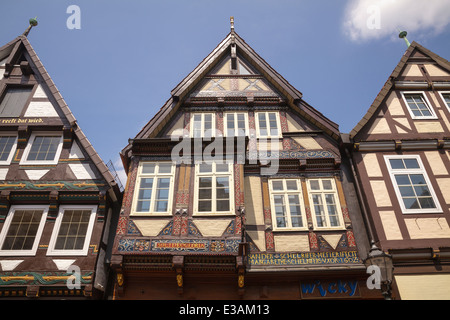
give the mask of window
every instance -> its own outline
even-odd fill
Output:
[[[48,206],[28,206],[19,205],[11,207],[0,234],[0,256],[20,256],[35,255],[39,242],[45,222],[48,211]]]
[[[60,154],[62,149],[62,145],[63,139],[62,134],[55,132],[54,133],[48,132],[46,133],[38,132],[31,135],[27,146],[24,151],[20,164],[57,164],[59,159]]]
[[[16,150],[17,144],[17,135],[8,133],[2,133],[0,136],[0,165],[5,165],[10,164]]]
[[[234,214],[233,173],[232,164],[211,162],[212,163],[206,163],[196,164],[195,168],[196,172],[195,185],[195,205],[194,214]]]
[[[339,228],[340,229],[344,227],[342,214],[341,212],[335,180],[332,178],[322,178],[318,179],[307,179],[307,187],[309,195],[314,226],[318,229],[322,228],[327,229]]]
[[[284,230],[291,229],[295,230],[307,228],[307,224],[304,205],[302,197],[301,184],[300,180],[296,179],[274,179],[269,181],[269,188],[271,200],[272,219],[273,219],[274,230]]]
[[[440,95],[442,99],[446,105],[450,112],[450,92],[439,92]]]
[[[385,156],[386,163],[403,213],[429,213],[442,212],[432,187],[419,156],[411,155],[413,156]]]
[[[133,214],[157,214],[164,215],[171,214],[173,188],[174,164],[171,162],[141,162],[139,166],[134,199]]]
[[[437,118],[428,100],[423,92],[410,92],[406,93],[402,93],[404,100],[413,119],[435,119]]]
[[[73,206],[65,205],[60,207],[58,217],[57,217],[48,248],[47,255],[87,255],[88,250],[96,214],[97,206],[81,205]]]
[[[207,138],[214,137],[215,127],[215,118],[213,113],[193,113],[191,117],[191,137],[196,138]]]
[[[279,114],[278,112],[256,112],[255,114],[256,118],[256,122],[257,132],[258,137],[281,137],[280,123]]]
[[[229,112],[224,114],[225,118],[224,120],[225,124],[225,136],[229,137],[240,136],[247,136],[248,134],[248,126],[247,113],[235,113]]]
[[[31,87],[7,87],[3,96],[3,98],[0,104],[0,117],[18,117],[21,115],[24,108],[28,100],[31,93],[32,89]]]

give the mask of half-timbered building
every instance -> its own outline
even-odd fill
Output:
[[[27,37],[32,24],[24,33],[0,48],[0,298],[101,298],[105,296],[108,277],[108,266],[105,259],[109,237],[109,227],[113,215],[117,218],[120,208],[121,192],[113,176],[89,142],[31,45]],[[33,19],[29,22],[36,25]]]
[[[338,126],[303,100],[303,95],[281,76],[236,33],[232,22],[231,31],[207,57],[183,80],[172,91],[166,103],[120,153],[128,178],[116,233],[111,265],[116,273],[113,299],[284,299],[381,297],[380,293],[368,290],[365,284],[367,276],[362,260],[367,254],[368,242],[349,164],[340,154],[340,135]]]
[[[391,254],[394,265],[394,294],[401,299],[450,298],[450,190],[450,63],[414,41],[406,51],[363,118],[350,133],[350,149],[364,199],[364,203],[370,218],[376,244],[385,252]]]

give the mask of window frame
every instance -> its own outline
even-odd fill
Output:
[[[62,132],[56,131],[50,132],[52,131],[47,131],[43,132],[37,131],[38,132],[33,132],[30,136],[28,140],[27,146],[25,148],[20,161],[19,165],[54,165],[58,164],[61,153],[63,146],[63,136]],[[37,136],[59,136],[60,138],[56,152],[53,160],[27,160],[27,156],[28,157],[33,144]]]
[[[444,95],[450,95],[450,91],[438,91],[439,95],[442,100],[444,104],[447,108],[450,113],[450,104],[447,104],[445,100]]]
[[[304,196],[302,183],[301,179],[295,178],[273,178],[268,180],[269,195],[271,212],[272,222],[273,231],[308,231],[308,222],[306,214],[306,209],[304,201]],[[292,219],[290,209],[287,209],[289,205],[285,207],[286,211],[286,227],[277,227],[275,204],[274,195],[283,195],[285,202],[289,204],[288,200],[288,196],[291,194],[298,195],[302,221],[304,226],[300,227],[292,227]],[[288,190],[285,187],[287,181],[296,181],[297,186],[297,190]],[[283,185],[283,191],[273,190],[273,181],[282,181]]]
[[[135,183],[133,199],[132,208],[130,215],[135,216],[168,216],[172,215],[173,197],[175,187],[174,182],[175,173],[176,169],[176,164],[170,161],[139,161],[138,171]],[[170,178],[169,185],[168,202],[167,211],[163,212],[153,211],[154,208],[157,188],[152,185],[152,189],[150,203],[151,207],[148,212],[137,211],[138,200],[140,188],[141,178],[153,178],[155,182],[155,180],[159,178],[165,178],[163,177]],[[155,164],[155,173],[142,173],[142,170],[145,164]],[[159,173],[159,164],[171,164],[171,173]],[[156,172],[156,168],[158,168],[157,174]]]
[[[205,164],[205,162],[195,164],[194,195],[194,209],[193,216],[212,216],[231,215],[235,215],[234,181],[234,168],[233,164],[226,161],[222,162],[218,161],[206,162],[208,164],[212,164],[213,167],[212,172],[200,172],[199,169],[201,164]],[[217,205],[217,197],[216,199],[217,191],[215,186],[213,189],[213,182],[211,188],[211,211],[199,211],[199,177],[212,177],[215,183],[217,177],[229,177],[229,211],[219,211],[215,210]],[[216,168],[217,164],[224,164],[228,165],[228,172],[216,172]]]
[[[384,155],[386,166],[393,186],[397,197],[397,199],[403,214],[418,214],[439,213],[443,213],[442,209],[435,192],[422,161],[420,155]],[[406,208],[399,188],[395,176],[396,174],[422,174],[429,190],[432,198],[436,206],[436,209],[408,209]],[[414,159],[418,161],[419,167],[418,169],[392,169],[390,162],[391,159]]]
[[[213,112],[192,112],[190,118],[190,136],[191,138],[202,139],[206,138],[207,139],[214,138],[216,135],[216,122],[215,113]],[[195,115],[201,115],[201,133],[202,133],[200,137],[194,137],[194,119]],[[205,122],[204,118],[207,114],[211,115],[211,123],[212,121],[211,129],[211,136],[206,136],[204,135],[205,131],[204,126],[205,128]]]
[[[412,119],[417,120],[419,120],[438,119],[437,115],[425,92],[426,91],[402,91],[401,93],[403,100],[410,115]],[[409,95],[409,94],[413,95],[417,95],[417,94],[421,96],[424,102],[428,108],[431,114],[430,116],[416,116],[412,111],[408,103],[405,95]]]
[[[341,202],[339,197],[339,193],[337,187],[336,181],[334,177],[312,177],[306,179],[307,189],[311,212],[311,217],[313,224],[314,230],[345,230],[345,224],[343,215],[341,207]],[[318,226],[317,219],[313,197],[316,194],[320,194],[324,211],[325,226]],[[327,194],[333,194],[337,213],[336,212],[336,217],[338,221],[338,226],[331,226],[329,213],[325,196]],[[312,190],[311,185],[311,181],[316,180],[321,180],[319,181],[327,180],[331,181],[332,190],[323,189],[323,184],[319,182],[320,190]]]
[[[55,222],[49,243],[47,252],[47,256],[86,256],[88,253],[90,242],[92,236],[98,205],[60,205],[58,215]],[[87,230],[86,231],[85,241],[82,249],[73,249],[69,250],[61,249],[55,249],[56,243],[60,229],[63,217],[66,210],[87,210],[90,209],[91,211]]]
[[[245,132],[244,137],[250,136],[249,135],[249,127],[248,116],[248,112],[244,111],[243,112],[237,111],[228,111],[223,113],[224,132],[223,135],[225,137],[239,137],[236,133],[238,121],[237,116],[239,114],[243,114],[244,116],[245,127],[244,130]],[[235,130],[234,135],[228,135],[228,122],[227,118],[229,114],[233,114],[234,118],[233,120],[235,128],[233,129]]]
[[[17,149],[17,147],[18,137],[17,132],[13,132],[5,131],[7,132],[2,132],[0,133],[0,137],[6,136],[11,137],[15,137],[15,139],[14,143],[6,160],[0,161],[0,165],[9,165],[11,162]]]
[[[282,138],[281,124],[280,115],[278,110],[272,110],[274,111],[268,110],[270,111],[255,111],[254,115],[255,119],[255,123],[257,138]],[[272,135],[270,131],[270,125],[266,127],[268,128],[268,134],[264,136],[261,135],[260,129],[259,114],[261,113],[265,113],[266,117],[266,125],[267,125],[269,120],[268,117],[269,113],[275,113],[276,117],[277,129],[278,134],[276,135]]]
[[[38,248],[45,224],[47,216],[49,209],[49,205],[11,205],[4,223],[0,233],[0,256],[35,256]],[[2,250],[3,245],[9,230],[14,215],[17,210],[41,210],[42,209],[43,211],[35,237],[32,248],[27,250]]]

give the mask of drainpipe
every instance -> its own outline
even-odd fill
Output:
[[[350,163],[350,165],[355,183],[356,187],[357,194],[361,207],[363,215],[364,222],[366,226],[368,233],[369,242],[370,244],[375,243],[374,233],[373,232],[372,228],[367,211],[367,209],[363,198],[359,181],[352,158],[349,151],[346,147],[344,147],[345,151]]]

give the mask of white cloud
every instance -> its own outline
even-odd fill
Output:
[[[398,39],[398,29],[421,35],[429,34],[434,35],[441,33],[450,22],[450,1],[446,0],[350,0],[346,8],[344,21],[343,25],[345,34],[353,41],[362,41],[387,37],[394,37]]]

